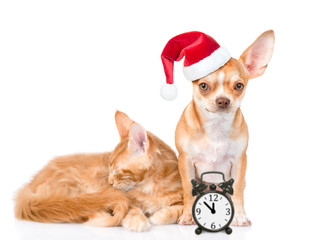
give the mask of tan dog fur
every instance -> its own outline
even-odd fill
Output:
[[[183,213],[179,220],[179,224],[192,224],[193,220],[191,210],[194,199],[191,194],[191,179],[200,177],[201,173],[207,171],[220,171],[224,173],[226,179],[235,178],[233,200],[235,207],[235,215],[232,225],[239,226],[247,226],[252,224],[247,217],[244,208],[244,201],[245,177],[247,161],[246,153],[248,142],[248,129],[242,113],[240,107],[241,102],[245,94],[245,90],[249,79],[254,78],[263,74],[272,55],[274,43],[274,33],[271,29],[260,35],[252,45],[246,49],[238,60],[232,58],[222,67],[216,71],[204,77],[193,82],[193,99],[185,109],[176,128],[175,137],[176,146],[179,153],[178,165],[181,176],[184,193],[184,204]],[[218,99],[223,97],[230,100],[229,107],[223,109],[216,104],[217,99]],[[221,181],[213,175],[207,180],[215,182]],[[241,90],[236,90],[238,82],[244,86]],[[206,86],[201,84],[206,84],[208,89],[201,89]]]

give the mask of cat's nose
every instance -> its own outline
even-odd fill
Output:
[[[113,178],[109,176],[108,181],[109,184],[113,185],[114,183]]]

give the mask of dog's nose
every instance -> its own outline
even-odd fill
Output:
[[[220,97],[216,99],[216,104],[219,108],[224,109],[228,107],[230,103],[230,100],[228,98],[222,97]]]

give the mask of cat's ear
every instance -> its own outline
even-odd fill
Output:
[[[129,146],[132,150],[137,151],[144,153],[146,153],[149,144],[148,143],[147,133],[145,129],[139,124],[137,123],[133,123],[130,129],[129,137],[130,141],[129,142]]]
[[[129,132],[131,125],[135,122],[129,118],[125,113],[118,111],[116,111],[115,116],[115,120],[118,131],[121,138],[127,137],[129,134]]]

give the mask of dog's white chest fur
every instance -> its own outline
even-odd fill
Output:
[[[196,172],[195,173],[196,177],[200,178],[201,173],[208,171],[219,171],[225,174],[226,179],[231,177],[231,173],[232,165],[236,163],[239,159],[246,146],[246,139],[242,137],[235,139],[230,139],[229,134],[232,126],[233,116],[219,116],[205,123],[204,127],[205,133],[194,141],[188,142],[187,151],[189,156],[190,164],[195,167]],[[206,181],[218,182],[222,181],[221,177],[214,175],[210,175]]]

